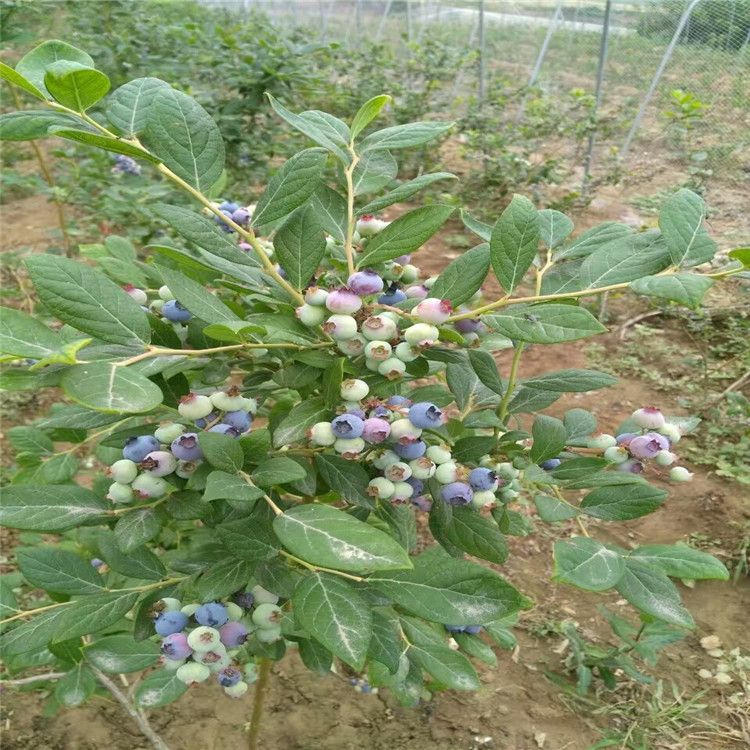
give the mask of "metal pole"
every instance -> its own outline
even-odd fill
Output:
[[[485,0],[480,0],[478,24],[479,36],[479,56],[478,79],[478,101],[480,110],[485,99],[486,60],[485,7]]]
[[[700,0],[693,0],[683,13],[681,17],[674,35],[669,45],[655,74],[649,89],[635,118],[620,153],[621,158],[625,159],[636,133],[640,126],[642,119],[664,71],[672,55],[674,50],[694,8]]]
[[[588,187],[594,146],[595,146],[598,110],[602,100],[604,76],[607,54],[612,4],[612,0],[606,0],[605,12],[604,16],[598,68],[597,73],[595,96],[595,104],[593,112],[594,121],[592,130],[589,135],[587,150],[584,161],[584,170],[582,186],[582,192],[585,197]]]
[[[356,39],[358,43],[361,39],[362,33],[362,0],[356,0],[355,12],[356,20]]]
[[[388,0],[378,28],[375,40],[378,43],[381,39],[384,29],[393,1],[394,0]]]
[[[544,40],[527,86],[530,88],[535,84],[540,72],[553,34],[559,21],[562,17],[562,0],[558,0],[556,11],[550,23]]]
[[[460,85],[463,79],[464,69],[460,68],[456,76],[451,98],[453,102],[457,97]],[[477,23],[471,25],[471,28],[467,45],[469,47],[473,47],[478,31],[478,17],[477,19]]]

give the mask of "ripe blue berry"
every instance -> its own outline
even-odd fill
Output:
[[[638,436],[636,433],[622,433],[616,436],[616,445],[619,446],[627,447],[632,439]]]
[[[227,623],[219,628],[221,643],[228,648],[232,648],[240,646],[244,644],[248,636],[249,630],[241,622],[233,621]]]
[[[149,453],[159,450],[160,445],[158,440],[154,436],[148,435],[134,436],[127,439],[123,448],[123,457],[136,463],[140,463]]]
[[[200,625],[217,628],[225,624],[228,619],[228,615],[226,607],[222,604],[214,602],[202,605],[194,614],[195,619]]]
[[[421,480],[412,476],[406,479],[406,483],[410,485],[413,489],[413,495],[421,495],[424,490],[424,482]]]
[[[228,667],[221,670],[217,675],[217,680],[220,686],[227,688],[235,685],[240,682],[242,675],[236,668]]]
[[[628,446],[630,453],[635,457],[641,459],[648,459],[655,458],[661,451],[670,449],[670,441],[664,436],[654,432],[650,432],[632,439]]]
[[[465,627],[464,632],[470,635],[478,635],[482,629],[480,625],[469,625]]]
[[[342,439],[350,439],[359,438],[362,434],[364,430],[364,421],[358,417],[350,414],[346,414],[334,418],[331,423],[331,428],[335,437]]]
[[[475,333],[482,325],[479,320],[469,319],[462,319],[454,322],[453,325],[458,332],[464,334],[471,333]]]
[[[472,470],[469,475],[469,482],[474,490],[483,491],[491,491],[496,489],[498,485],[498,477],[492,470],[483,467],[479,467]]]
[[[381,304],[392,306],[408,298],[407,297],[406,293],[395,284],[392,284],[385,293],[380,295],[377,300]]]
[[[218,205],[218,209],[223,212],[227,212],[231,214],[241,208],[236,202],[230,201],[224,201]]]
[[[442,488],[441,495],[443,501],[451,505],[457,506],[466,505],[470,503],[473,497],[473,490],[469,484],[462,482],[454,482]]]
[[[176,660],[185,659],[192,655],[193,651],[189,646],[186,633],[176,632],[169,635],[162,640],[160,646],[161,651],[167,659]]]
[[[250,429],[252,422],[252,416],[247,412],[243,410],[238,410],[236,411],[229,411],[224,416],[223,423],[227,424],[236,429],[240,433],[246,432]]]
[[[460,633],[465,632],[466,626],[462,626],[444,625],[445,630],[451,633]]]
[[[170,300],[165,302],[164,306],[162,308],[162,313],[164,317],[173,322],[187,322],[193,317],[192,313],[188,310],[176,300]]]
[[[179,459],[186,461],[195,461],[203,457],[203,453],[198,443],[197,433],[184,433],[172,442],[170,447],[173,454]]]
[[[155,629],[158,634],[164,636],[169,636],[173,634],[178,633],[184,629],[188,623],[188,619],[186,615],[178,611],[164,612],[160,613],[155,621]]]
[[[254,603],[254,597],[252,593],[242,591],[235,594],[233,598],[235,603],[240,607],[245,610],[250,610]]]
[[[376,272],[370,269],[366,269],[350,275],[347,281],[347,285],[356,295],[369,295],[376,294],[382,291],[384,286],[384,282]]]
[[[229,435],[231,437],[236,439],[240,437],[240,433],[237,429],[230,425],[225,423],[222,423],[215,425],[209,429],[209,432],[213,432],[221,434]]]
[[[404,445],[400,444],[396,444],[393,449],[398,456],[406,460],[413,460],[419,458],[424,455],[427,447],[423,440],[417,440],[417,441]]]
[[[409,411],[408,416],[409,421],[417,427],[426,429],[439,427],[443,422],[443,412],[435,405],[428,402],[422,402],[412,405]]]
[[[212,412],[205,417],[194,420],[194,426],[200,429],[205,429],[208,425],[214,422],[218,419],[219,415],[215,412]]]
[[[546,471],[550,471],[556,468],[561,465],[562,461],[557,458],[552,458],[544,461],[539,464],[539,467]]]

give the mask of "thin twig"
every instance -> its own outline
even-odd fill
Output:
[[[135,721],[143,735],[150,741],[156,750],[169,750],[168,746],[156,731],[150,725],[144,712],[133,707],[127,697],[109,677],[93,665],[88,663],[88,667],[93,673],[102,686],[106,688],[131,717]]]
[[[66,675],[66,672],[53,672],[44,674],[31,676],[24,678],[8,680],[0,680],[0,685],[5,686],[17,686],[60,679]]]
[[[643,320],[653,317],[660,316],[664,313],[660,309],[639,314],[631,318],[621,325],[619,329],[618,336],[619,340],[624,340],[627,329]]]

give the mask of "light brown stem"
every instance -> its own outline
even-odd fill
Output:
[[[258,743],[264,706],[266,692],[268,687],[272,666],[272,661],[268,659],[258,659],[259,673],[258,680],[255,686],[253,708],[250,725],[248,740],[248,750],[258,750]]]

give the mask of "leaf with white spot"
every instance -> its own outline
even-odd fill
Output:
[[[625,572],[625,564],[622,556],[593,539],[583,537],[555,542],[554,549],[555,566],[553,580],[574,585],[585,590],[596,591],[604,591],[616,585]]]
[[[162,403],[163,397],[161,389],[154,383],[136,371],[107,362],[95,362],[86,364],[76,365],[65,370],[60,381],[61,388],[72,399],[83,406],[105,412],[137,413],[149,411]]]

